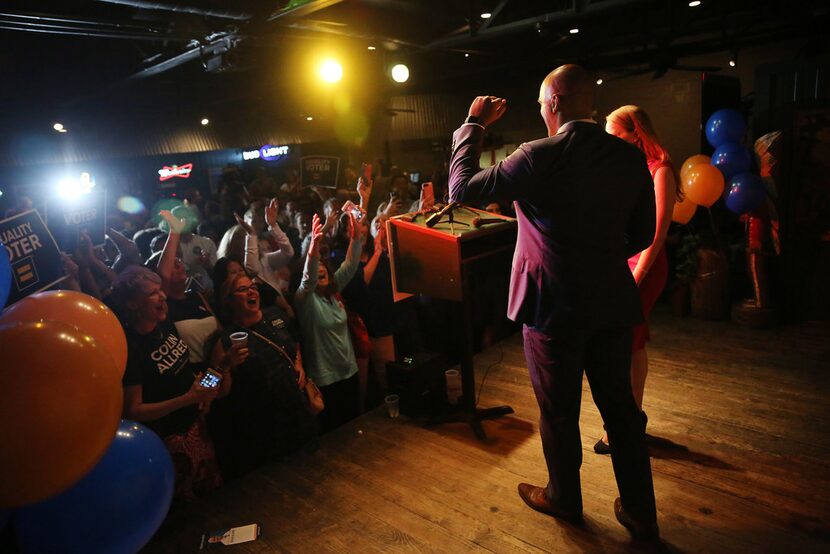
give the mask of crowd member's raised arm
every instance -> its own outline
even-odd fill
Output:
[[[286,233],[282,230],[277,221],[277,217],[279,212],[279,204],[277,198],[272,198],[270,202],[265,208],[265,219],[268,226],[268,230],[276,242],[278,246],[277,250],[265,254],[264,258],[269,267],[273,269],[278,269],[289,264],[293,258],[294,254],[294,250]]]
[[[357,190],[360,200],[360,207],[365,214],[368,209],[370,199],[373,186],[373,182],[371,179],[367,179],[365,176],[361,176],[358,180],[357,185]]]
[[[97,256],[90,237],[86,231],[81,231],[79,238],[79,248],[83,253],[89,267],[93,271],[97,274],[110,285],[115,281],[117,274],[100,259]]]
[[[374,250],[372,255],[365,265],[364,268],[364,282],[368,285],[371,281],[380,259],[386,247],[386,233],[385,220],[382,220],[378,229],[377,234],[374,240]]]
[[[364,239],[367,229],[365,225],[356,220],[353,214],[349,212],[348,227],[350,241],[344,262],[333,275],[332,280],[337,290],[343,290],[354,275],[359,265]]]
[[[314,214],[312,222],[311,238],[301,281],[296,293],[294,301],[298,307],[303,305],[310,294],[313,294],[317,286],[318,279],[319,257],[319,246],[323,236],[322,225],[317,214]]]
[[[234,217],[241,228],[246,232],[245,241],[244,266],[246,270],[255,275],[261,275],[263,271],[259,255],[259,239],[253,227],[248,223],[238,213],[234,213]]]
[[[169,210],[163,210],[159,213],[168,224],[169,230],[168,237],[165,243],[157,268],[157,272],[162,279],[165,291],[166,290],[172,278],[180,242],[180,236],[186,225],[186,221],[175,217]]]
[[[63,283],[63,288],[67,290],[71,290],[79,292],[82,292],[79,279],[79,267],[72,259],[70,255],[64,252],[61,252],[61,257],[64,271],[67,276]]]
[[[91,266],[95,257],[94,253],[91,247],[91,243],[83,238],[84,232],[81,236],[74,254],[74,260],[77,264],[78,269],[79,283],[83,292],[100,299],[102,298],[102,292],[92,272]]]
[[[138,247],[135,242],[129,239],[116,230],[111,227],[107,229],[106,236],[111,239],[116,246],[119,252],[119,256],[113,266],[119,265],[125,267],[128,265],[142,265],[143,260]]]

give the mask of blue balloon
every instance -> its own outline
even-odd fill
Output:
[[[0,310],[4,307],[10,293],[12,278],[12,272],[10,264],[10,260],[6,248],[0,242]]]
[[[766,193],[766,188],[762,179],[758,176],[751,173],[744,173],[734,176],[730,182],[730,190],[726,199],[726,205],[728,209],[735,213],[740,214],[751,212],[758,208],[764,201]]]
[[[19,509],[15,513],[14,523],[19,545],[23,552],[112,553],[130,553],[139,551],[150,539],[164,520],[171,504],[174,486],[174,470],[171,458],[163,442],[151,431],[138,423],[122,420],[111,445],[98,465],[70,489],[43,502]]]
[[[715,148],[728,143],[737,143],[741,141],[744,136],[746,129],[746,124],[742,115],[737,111],[733,109],[722,109],[713,113],[706,122],[705,132],[708,142]]]
[[[752,164],[752,156],[748,149],[740,144],[734,143],[729,143],[719,146],[713,153],[711,159],[711,164],[718,168],[723,174],[726,181],[728,181],[734,176],[739,174],[748,172]]]

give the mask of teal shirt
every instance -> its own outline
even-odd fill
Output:
[[[347,323],[347,315],[342,302],[332,297],[328,299],[315,293],[318,278],[319,256],[308,256],[306,260],[302,281],[295,295],[295,307],[302,331],[303,345],[303,363],[306,373],[320,386],[326,386],[352,377],[358,370],[352,343]],[[362,249],[362,241],[353,241],[350,244],[345,261],[330,279],[338,291],[343,289],[352,278],[357,270]]]

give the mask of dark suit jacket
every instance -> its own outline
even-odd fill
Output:
[[[570,122],[564,131],[554,136],[523,144],[505,160],[488,169],[479,170],[479,160],[484,130],[478,125],[465,125],[455,131],[449,181],[450,198],[471,204],[486,199],[514,201],[518,220],[518,238],[513,258],[508,313],[510,319],[541,329],[549,329],[562,325],[575,325],[588,328],[607,328],[632,325],[643,321],[637,288],[627,264],[627,257],[651,245],[655,229],[655,202],[652,181],[644,155],[635,147],[605,132],[599,125],[588,122]]]

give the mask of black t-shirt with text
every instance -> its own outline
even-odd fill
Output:
[[[192,385],[194,377],[189,361],[189,351],[185,342],[180,338],[171,320],[165,320],[149,333],[142,336],[127,327],[126,332],[128,347],[128,359],[123,381],[125,387],[138,385],[142,386],[142,403],[155,403],[171,399],[186,393]],[[144,422],[161,437],[185,433],[196,419],[199,411],[195,403],[153,421]]]

